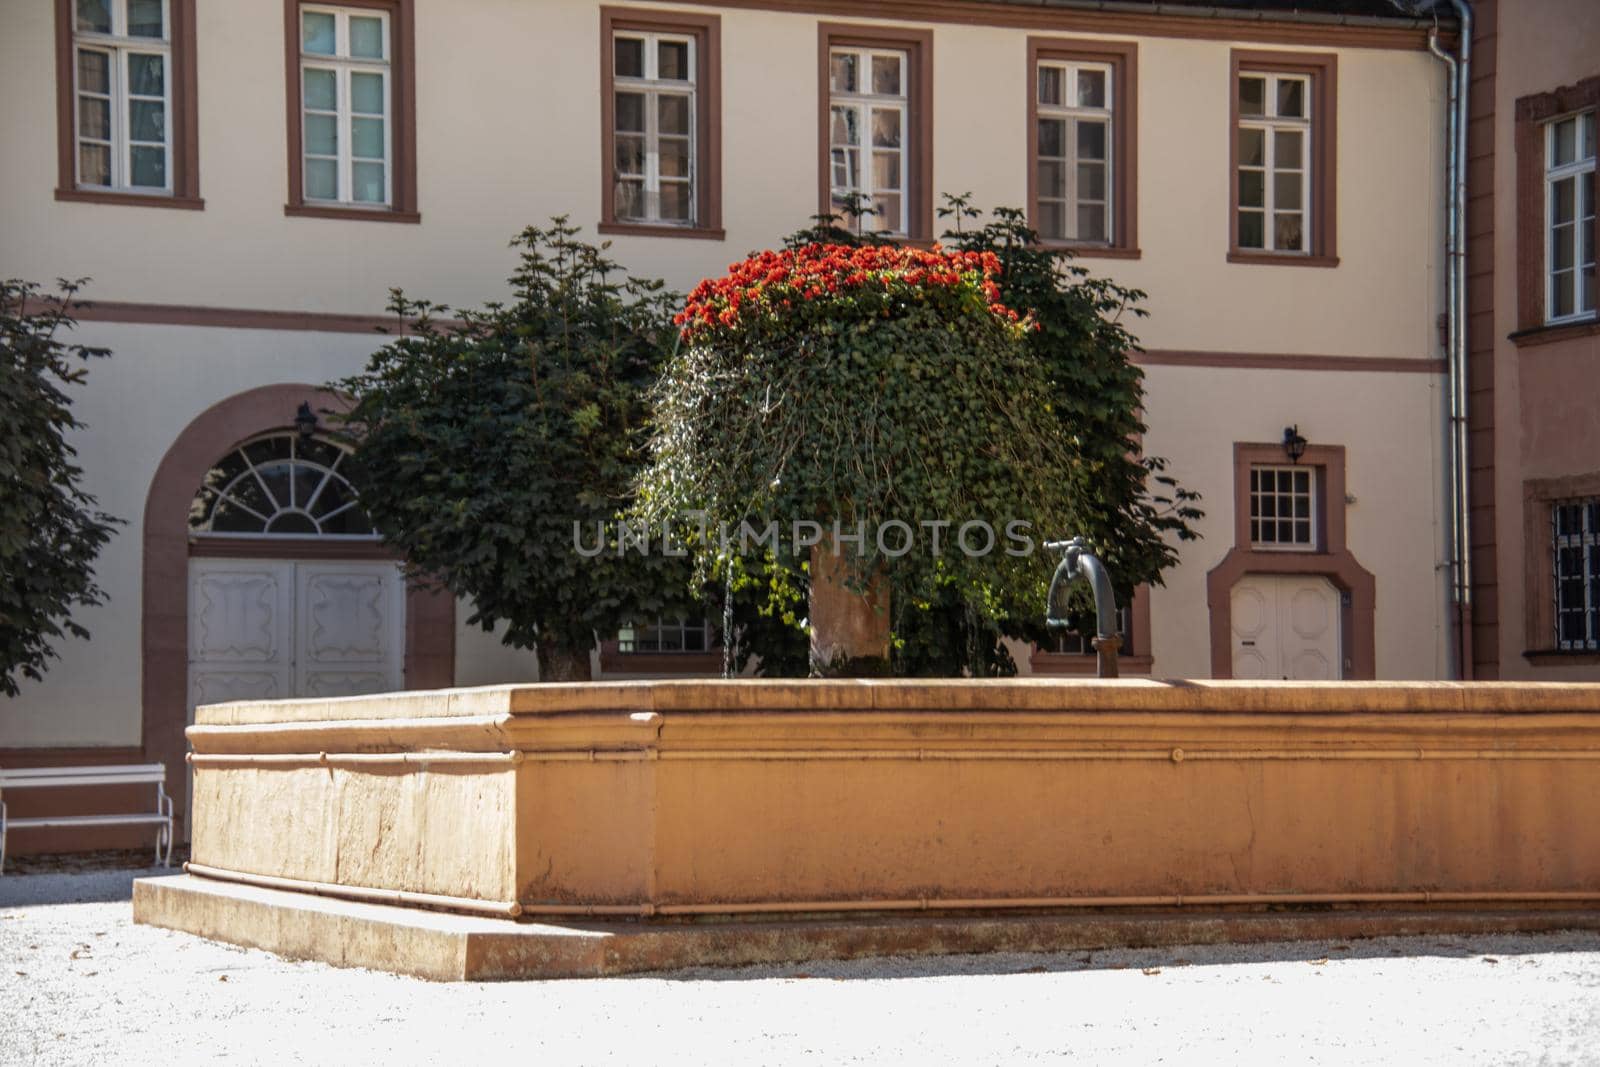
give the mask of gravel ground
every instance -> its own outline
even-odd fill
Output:
[[[373,972],[302,963],[130,923],[130,881],[145,872],[92,871],[0,877],[0,1064],[346,1063],[767,1064],[1002,1064],[1070,1060],[1094,1063],[1600,1064],[1600,934],[1412,938],[1055,954],[886,959],[563,982],[436,984]]]

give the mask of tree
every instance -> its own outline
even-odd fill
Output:
[[[633,620],[690,608],[688,561],[657,552],[619,551],[614,519],[630,506],[649,389],[672,342],[671,301],[658,282],[619,278],[622,270],[598,247],[582,242],[563,216],[546,227],[529,227],[512,242],[521,252],[511,302],[455,312],[455,322],[443,318],[451,309],[393,292],[390,306],[408,330],[375,353],[362,373],[334,384],[355,401],[346,421],[354,449],[352,474],[364,505],[388,543],[403,551],[414,574],[427,576],[476,605],[470,621],[488,629],[504,621],[507,644],[537,649],[542,680],[586,679],[594,640]]]
[[[0,521],[0,694],[18,695],[20,677],[40,681],[50,659],[59,657],[54,645],[64,634],[86,639],[90,633],[70,616],[74,609],[104,603],[106,596],[94,581],[93,561],[120,521],[97,510],[95,499],[80,487],[82,473],[66,435],[84,427],[72,414],[66,388],[86,381],[88,359],[110,355],[107,349],[67,343],[59,335],[75,326],[70,309],[83,281],[60,281],[58,294],[44,295],[35,283],[13,279],[0,282]]]

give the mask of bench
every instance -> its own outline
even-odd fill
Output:
[[[19,829],[124,825],[148,825],[156,827],[155,858],[165,866],[170,866],[173,831],[173,801],[164,789],[165,768],[162,763],[141,765],[118,765],[0,769],[0,873],[3,873],[7,834],[12,827]],[[155,788],[155,812],[102,815],[38,816],[11,819],[7,816],[4,794],[9,791],[38,788],[153,784]]]

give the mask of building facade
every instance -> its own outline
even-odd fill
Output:
[[[27,279],[91,276],[75,339],[113,349],[75,396],[87,489],[125,521],[97,566],[109,603],[81,614],[93,639],[63,643],[59,662],[0,714],[0,764],[143,757],[181,766],[184,726],[198,701],[531,680],[535,660],[464,624],[471,606],[404,587],[338,474],[339,451],[295,415],[338,403],[325,384],[357,370],[378,343],[389,288],[460,306],[503,296],[514,232],[559,213],[606,239],[627,269],[685,290],[856,191],[876,207],[869,223],[919,241],[938,237],[938,194],[971,193],[977,205],[1022,205],[1045,238],[1075,246],[1081,265],[1150,294],[1140,334],[1147,392],[1145,449],[1203,497],[1207,515],[1163,587],[1141,591],[1129,614],[1132,668],[1169,677],[1435,678],[1449,673],[1443,344],[1445,74],[1426,46],[1431,23],[1365,0],[1169,13],[947,0],[759,0],[614,6],[587,0],[344,1],[44,0],[6,4],[0,58],[0,270]],[[667,626],[598,653],[606,674],[712,669],[702,629]],[[1496,366],[1496,420],[1567,373],[1554,368],[1516,389]],[[1023,670],[1083,672],[1092,660],[1068,652],[1023,654]],[[1494,510],[1503,545],[1522,491],[1501,477]],[[1571,349],[1539,348],[1544,363],[1594,355],[1593,329]],[[1510,84],[1495,94],[1549,92],[1558,85]],[[1496,175],[1516,157],[1497,138]],[[1496,200],[1496,234],[1514,223]]]

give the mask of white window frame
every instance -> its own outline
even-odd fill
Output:
[[[393,26],[389,11],[375,8],[350,8],[317,4],[301,4],[296,27],[301,36],[299,81],[301,138],[300,155],[302,199],[306,204],[372,210],[392,210],[394,203],[394,179],[393,142],[395,122],[393,80]],[[350,85],[352,73],[376,73],[382,77],[384,103],[383,130],[384,195],[382,202],[354,199],[352,119],[356,117],[352,109]],[[349,25],[350,17],[381,19],[383,51],[382,59],[350,56]],[[332,55],[304,51],[304,16],[313,13],[335,16],[335,49]],[[336,122],[336,156],[311,155],[307,150],[307,115],[334,115]],[[333,71],[335,78],[335,110],[310,109],[305,96],[305,74],[307,70]],[[335,159],[337,172],[336,198],[312,197],[306,167],[311,159]],[[359,117],[375,117],[364,111]],[[376,162],[363,156],[360,162]]]
[[[1597,149],[1596,141],[1600,131],[1600,112],[1592,110],[1567,114],[1546,122],[1543,131],[1545,171],[1544,192],[1544,259],[1545,321],[1553,325],[1594,318],[1597,310],[1596,305],[1585,306],[1582,279],[1584,268],[1596,269],[1595,228],[1596,199],[1600,199],[1600,189],[1591,185],[1589,214],[1585,216],[1580,199],[1583,175],[1596,173]],[[1574,242],[1572,267],[1560,273],[1568,274],[1573,311],[1563,315],[1554,314],[1560,281],[1555,270],[1555,185],[1570,179],[1574,184]],[[1575,159],[1570,163],[1554,166],[1556,132],[1559,124],[1575,120]],[[1584,258],[1585,245],[1588,256]]]
[[[1246,165],[1239,153],[1232,179],[1236,213],[1234,243],[1242,251],[1267,252],[1285,255],[1310,255],[1314,245],[1313,223],[1314,187],[1312,144],[1314,129],[1316,78],[1309,73],[1281,73],[1247,69],[1240,69],[1233,91],[1238,101],[1243,81],[1257,78],[1264,82],[1263,115],[1244,115],[1241,105],[1234,137],[1236,141],[1243,130],[1254,129],[1263,131],[1263,156],[1261,166]],[[1276,177],[1279,172],[1297,170],[1302,175],[1301,204],[1297,210],[1301,217],[1301,246],[1297,248],[1277,248],[1276,224]],[[1278,87],[1281,82],[1300,82],[1303,86],[1303,116],[1277,116]],[[1276,132],[1298,131],[1301,135],[1301,153],[1296,167],[1279,166]],[[1263,244],[1256,246],[1243,244],[1237,231],[1238,217],[1259,211],[1263,217]],[[1240,175],[1246,171],[1262,173],[1263,179],[1263,202],[1260,208],[1243,205],[1240,187]]]
[[[1032,132],[1037,147],[1040,127],[1047,120],[1065,122],[1062,157],[1048,157],[1039,151],[1035,152],[1036,166],[1045,162],[1059,162],[1063,168],[1065,185],[1062,196],[1049,195],[1036,174],[1037,196],[1042,224],[1043,206],[1047,203],[1060,203],[1063,208],[1063,219],[1069,234],[1040,234],[1044,239],[1096,245],[1113,245],[1118,238],[1115,220],[1115,112],[1116,108],[1114,64],[1103,61],[1077,61],[1040,58],[1033,74],[1036,115],[1035,128]],[[1105,215],[1105,237],[1092,239],[1077,237],[1079,206],[1103,202],[1081,199],[1078,186],[1078,125],[1081,120],[1105,125],[1105,197],[1103,203]],[[1076,97],[1079,72],[1099,72],[1104,80],[1104,107],[1096,107],[1080,104],[1047,104],[1042,98],[1041,73],[1047,69],[1061,71],[1064,96]]]
[[[1551,511],[1551,545],[1552,601],[1556,647],[1562,651],[1600,651],[1600,600],[1595,591],[1597,574],[1592,560],[1595,548],[1600,545],[1600,522],[1595,521],[1600,510],[1600,498],[1554,500]],[[1577,605],[1563,605],[1562,597],[1560,555],[1563,548],[1578,552],[1582,603]],[[1568,612],[1580,611],[1584,619],[1585,637],[1578,639],[1563,638],[1561,625],[1564,606]],[[1578,531],[1566,534],[1560,533],[1559,510],[1564,507],[1578,507]]]
[[[1306,521],[1293,516],[1285,520],[1278,508],[1283,500],[1293,501],[1299,494],[1293,491],[1285,495],[1275,488],[1264,494],[1255,488],[1258,473],[1271,473],[1275,479],[1280,472],[1305,473],[1308,477],[1308,541],[1263,541],[1257,537],[1258,530],[1251,530],[1250,547],[1254,551],[1319,552],[1320,495],[1319,472],[1315,466],[1280,464],[1253,464],[1250,468],[1248,491],[1249,521],[1253,524],[1288,521],[1292,523]],[[1257,501],[1266,495],[1274,499],[1274,516],[1270,519],[1258,514]]]
[[[161,0],[163,37],[128,36],[128,0],[111,0],[111,33],[78,30],[74,6],[71,59],[73,84],[73,162],[76,188],[85,190],[155,196],[172,195],[174,189],[172,100],[174,71],[171,50],[171,0]],[[132,185],[131,92],[127,66],[133,55],[160,55],[163,65],[164,185],[158,186]],[[106,99],[106,94],[84,89],[80,84],[79,54],[84,50],[107,55],[110,139],[85,137],[82,131],[80,101],[85,97]],[[86,182],[82,174],[81,148],[85,144],[104,145],[110,149],[110,184],[103,185]],[[150,147],[153,142],[136,142],[141,147]],[[151,100],[155,98],[141,94],[138,99]]]
[[[876,208],[876,196],[887,192],[899,196],[900,210],[898,219],[890,220],[879,214],[866,217],[877,220],[879,233],[901,236],[909,234],[913,132],[911,127],[910,98],[911,53],[908,49],[836,45],[829,48],[827,76],[829,108],[827,117],[829,185],[832,202],[837,205],[842,197],[857,194],[869,205]],[[901,142],[896,148],[881,148],[872,144],[871,117],[874,110],[898,111]],[[900,64],[899,95],[876,94],[870,91],[872,63],[875,58],[893,58]],[[882,152],[898,153],[900,182],[896,188],[878,188],[875,183],[871,156]],[[841,55],[854,55],[857,63],[857,92],[834,91],[832,74],[833,58]],[[854,110],[861,143],[856,145],[836,143],[833,138],[834,112],[841,109]],[[857,149],[858,173],[849,174],[848,150]],[[845,169],[841,183],[841,161]]]
[[[614,210],[615,221],[653,225],[692,228],[700,224],[700,196],[698,110],[700,105],[698,75],[700,57],[696,35],[685,33],[616,29],[608,46],[612,49],[612,197],[622,179],[643,180],[645,215],[628,215]],[[663,96],[682,96],[688,99],[688,179],[663,178],[660,168],[659,98]],[[615,98],[621,92],[636,93],[645,97],[645,172],[641,175],[623,173],[617,165],[615,144],[620,136],[638,136],[638,131],[623,131],[616,127]],[[659,47],[661,43],[687,44],[687,79],[661,79],[659,69]],[[638,40],[643,42],[643,77],[624,76],[617,73],[614,65],[617,40]],[[687,219],[662,218],[660,206],[662,182],[687,185],[689,210]]]

